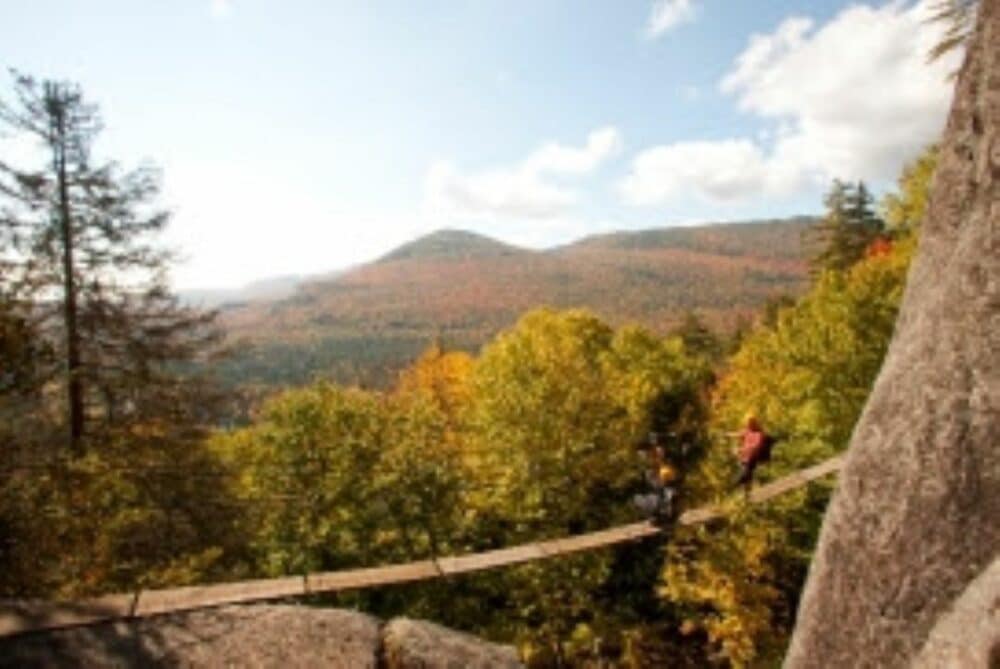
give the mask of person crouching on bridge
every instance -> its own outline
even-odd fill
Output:
[[[648,463],[645,478],[651,492],[643,495],[635,495],[634,500],[635,506],[650,517],[653,523],[661,527],[669,525],[673,520],[676,510],[675,506],[677,493],[678,473],[675,467],[668,461],[663,446],[658,443],[657,435],[653,432],[644,448],[648,454]]]

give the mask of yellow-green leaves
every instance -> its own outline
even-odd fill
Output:
[[[483,351],[474,368],[467,434],[469,448],[477,457],[474,474],[481,483],[468,500],[478,516],[474,534],[487,545],[501,545],[595,529],[636,518],[630,496],[640,488],[643,463],[634,446],[650,429],[691,431],[701,410],[700,390],[709,376],[705,361],[688,353],[679,338],[665,340],[639,327],[628,327],[615,331],[589,312],[541,310],[529,313]],[[635,593],[618,592],[619,601],[596,602],[616,577],[648,593],[652,590],[656,571],[633,562],[618,562],[614,550],[552,563],[542,563],[505,575],[507,595],[522,622],[517,632],[538,662],[588,653],[598,609],[610,618],[619,606],[626,611]],[[669,440],[666,445],[674,456],[679,444]]]
[[[924,152],[905,167],[898,181],[899,193],[890,193],[883,199],[882,207],[885,220],[891,228],[902,231],[916,229],[920,225],[927,207],[927,200],[930,189],[930,184],[937,164],[938,152],[938,145],[930,145]]]
[[[529,314],[485,349],[475,368],[470,419],[470,438],[483,466],[491,472],[495,493],[487,502],[495,508],[502,508],[524,529],[525,535],[600,527],[623,515],[622,500],[637,476],[636,440],[650,429],[655,419],[665,428],[680,419],[685,406],[697,400],[697,384],[705,379],[705,364],[687,355],[679,340],[663,340],[637,327],[626,328],[616,332],[588,312],[539,310]]]
[[[907,238],[896,242],[887,251],[862,260],[845,272],[827,271],[819,275],[811,291],[797,303],[780,311],[773,325],[759,327],[746,337],[714,391],[711,428],[716,437],[704,460],[689,481],[692,492],[703,502],[730,493],[736,472],[732,438],[724,435],[740,428],[745,412],[754,411],[767,431],[780,437],[770,464],[758,471],[761,478],[775,477],[816,462],[845,448],[879,369],[891,336],[915,241]],[[742,666],[762,658],[779,659],[793,621],[794,609],[827,498],[827,488],[817,484],[804,493],[789,495],[759,509],[746,508],[715,531],[680,531],[670,549],[664,575],[663,594],[678,606],[690,610],[690,617],[735,665]]]

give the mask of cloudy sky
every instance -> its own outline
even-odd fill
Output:
[[[76,80],[102,109],[107,128],[98,149],[128,165],[149,159],[164,168],[164,201],[176,214],[166,240],[187,258],[173,273],[178,288],[233,287],[264,276],[325,272],[370,259],[411,238],[441,227],[466,228],[531,247],[546,247],[599,231],[814,213],[831,178],[866,179],[879,191],[890,186],[901,166],[940,132],[950,99],[955,58],[928,65],[925,56],[939,28],[926,23],[927,9],[914,0],[850,2],[839,0],[620,0],[605,2],[570,0],[461,0],[414,2],[402,0],[142,0],[4,2],[0,27],[0,64],[41,76]],[[0,95],[9,95],[9,77],[0,87]]]

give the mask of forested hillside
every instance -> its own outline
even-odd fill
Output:
[[[247,339],[253,346],[225,365],[225,376],[233,383],[297,384],[317,377],[382,386],[431,342],[473,351],[528,309],[543,305],[559,308],[587,307],[612,324],[638,323],[660,333],[679,323],[687,311],[696,310],[704,320],[727,331],[775,297],[800,294],[805,285],[811,218],[625,232],[588,238],[548,251],[530,251],[464,231],[441,231],[408,243],[378,260],[331,280],[308,283],[286,300],[239,305],[224,311],[222,321],[234,339]]]

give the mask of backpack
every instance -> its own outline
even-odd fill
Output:
[[[776,438],[769,434],[764,433],[758,456],[756,460],[761,463],[770,462],[773,445],[777,442]]]

